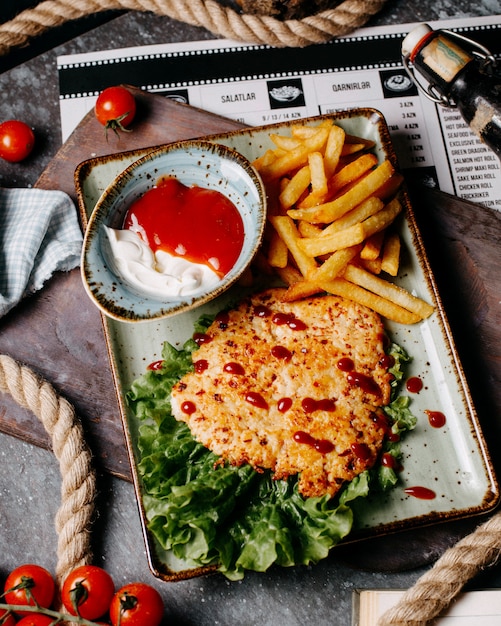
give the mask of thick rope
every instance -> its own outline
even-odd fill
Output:
[[[30,39],[41,34],[49,29],[95,13],[112,10],[132,10],[150,12],[206,29],[217,36],[254,44],[265,44],[276,47],[302,47],[317,43],[324,43],[333,38],[345,35],[366,23],[368,19],[381,10],[387,0],[345,0],[336,7],[299,20],[281,20],[265,15],[242,14],[228,7],[224,7],[215,0],[46,0],[34,8],[23,11],[12,20],[0,25],[0,55],[5,55],[15,47],[26,45]]]
[[[61,492],[61,504],[56,516],[55,524],[58,535],[56,578],[60,583],[71,570],[80,565],[91,563],[92,558],[90,551],[90,527],[94,511],[95,488],[95,476],[92,466],[90,453],[85,443],[82,427],[75,415],[73,407],[56,393],[53,387],[28,368],[18,363],[8,355],[0,355],[0,392],[10,394],[17,404],[32,411],[41,421],[52,440],[53,451],[59,462],[62,479]]]
[[[52,438],[53,451],[60,464],[62,479],[60,507],[56,516],[56,530],[58,534],[58,559],[56,574],[58,581],[62,581],[69,572],[79,565],[91,562],[90,543],[90,526],[92,521],[96,488],[90,453],[85,443],[82,428],[75,415],[73,407],[56,393],[51,385],[7,355],[0,355],[0,393],[9,393],[19,405],[32,411],[42,422],[47,432]],[[501,513],[498,513],[444,553],[431,569],[418,580],[403,596],[397,605],[388,610],[378,621],[378,626],[427,626],[451,604],[465,585],[484,568],[497,562],[501,553]]]
[[[378,626],[427,626],[451,604],[463,587],[468,582],[484,568],[495,563],[499,558],[501,550],[501,513],[497,513],[486,522],[445,552],[430,570],[425,574],[403,595],[398,604],[387,611],[378,622]]]

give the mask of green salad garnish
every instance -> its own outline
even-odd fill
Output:
[[[381,464],[361,474],[344,486],[340,493],[332,498],[328,496],[305,498],[298,493],[296,476],[285,480],[273,480],[270,472],[259,473],[248,465],[237,467],[229,465],[193,439],[187,425],[174,419],[171,413],[170,392],[174,384],[187,372],[192,370],[192,353],[199,348],[193,339],[189,339],[180,350],[166,342],[163,347],[163,362],[159,369],[147,371],[134,382],[127,396],[128,403],[138,421],[137,445],[139,456],[138,471],[142,482],[143,504],[149,530],[161,550],[191,567],[214,566],[231,580],[242,579],[246,570],[263,572],[273,565],[285,566],[313,564],[326,557],[331,549],[350,533],[354,524],[353,502],[374,492],[390,490],[398,481],[398,473],[388,464]],[[398,394],[403,374],[403,367],[410,357],[394,343],[389,350],[396,362],[392,369],[394,376],[391,402],[384,410],[392,424],[392,432],[398,436],[386,441],[384,451],[398,460],[401,455],[399,440],[404,433],[415,427],[416,419],[409,410],[410,399]],[[197,323],[195,332],[205,332],[214,318],[204,315]]]

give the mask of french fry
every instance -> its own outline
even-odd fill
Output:
[[[324,291],[319,285],[306,280],[302,280],[289,285],[285,293],[281,299],[285,302],[292,302],[315,295]]]
[[[348,134],[348,132],[345,136],[345,144],[349,145],[352,144],[357,144],[355,145],[363,144],[364,149],[370,149],[374,148],[375,144],[373,140],[356,135]]]
[[[320,197],[324,197],[328,190],[327,179],[324,164],[324,157],[321,152],[311,152],[308,156],[308,162],[310,170],[312,193]]]
[[[360,259],[360,266],[364,268],[371,273],[375,275],[379,275],[381,273],[381,269],[382,261],[381,257],[377,257],[377,258],[372,260],[368,259]]]
[[[364,143],[350,143],[352,144],[345,143],[345,144],[342,149],[341,156],[346,156],[351,155],[357,152],[363,151],[366,147]]]
[[[377,190],[375,194],[377,197],[383,200],[388,200],[396,194],[398,190],[401,186],[404,179],[401,173],[395,172],[392,177]]]
[[[339,278],[319,283],[319,287],[328,293],[347,298],[366,306],[386,318],[401,324],[414,324],[422,320],[419,315],[408,310],[395,303],[367,290],[362,287],[342,278]]]
[[[317,263],[313,257],[306,254],[299,246],[300,237],[295,224],[291,218],[287,216],[270,216],[269,219],[277,232],[286,244],[302,275],[305,276],[310,272],[317,267]]]
[[[341,231],[335,232],[328,236],[321,236],[310,238],[302,238],[297,241],[297,245],[304,253],[310,257],[316,257],[333,252],[340,249],[354,246],[363,242],[365,238],[365,232],[363,223],[358,223]]]
[[[323,231],[321,227],[307,222],[302,221],[298,221],[297,224],[298,231],[302,237],[316,237],[321,235]]]
[[[417,315],[420,319],[424,319],[430,316],[434,310],[432,306],[399,286],[382,279],[372,274],[361,268],[352,265],[348,265],[344,273],[344,278],[349,281],[388,300],[401,307]]]
[[[389,234],[386,238],[383,249],[381,263],[381,270],[392,276],[397,276],[399,267],[400,259],[401,242],[398,233],[394,232]]]
[[[268,219],[273,228],[267,231],[266,243],[259,258],[263,267],[275,273],[287,286],[283,299],[289,302],[327,292],[351,299],[372,309],[384,317],[402,324],[412,324],[423,320],[434,311],[431,305],[389,281],[386,276],[397,276],[399,270],[401,242],[397,232],[387,230],[403,209],[397,194],[403,179],[388,159],[379,164],[375,154],[368,152],[374,145],[373,141],[350,135],[327,119],[314,126],[296,124],[289,127],[289,135],[270,134],[274,147],[253,162],[264,180],[269,198]]]
[[[276,271],[281,280],[287,285],[291,286],[303,280],[303,276],[299,270],[291,265],[287,265],[286,267],[282,268],[277,268]]]
[[[267,151],[253,161],[254,166],[258,171],[268,165],[276,159],[276,155],[272,149],[268,149]]]
[[[324,147],[328,137],[329,131],[328,127],[321,127],[310,137],[301,142],[295,147],[289,151],[286,151],[273,161],[260,167],[258,170],[264,181],[271,180],[280,177],[306,164],[308,160],[309,153],[317,151],[321,151]]]
[[[259,168],[256,167],[261,175],[264,181],[268,181],[279,178],[300,167],[306,164],[307,161],[308,151],[307,147],[301,145],[293,150],[286,152],[271,162]]]
[[[279,235],[275,229],[271,233],[268,248],[268,252],[267,256],[270,266],[276,268],[285,268],[288,262],[288,249],[286,243]]]
[[[392,223],[397,216],[402,211],[402,206],[399,200],[395,198],[382,209],[378,212],[364,220],[363,224],[366,238],[371,236],[385,229],[388,225]]]
[[[287,209],[294,205],[308,188],[311,181],[310,165],[305,165],[297,171],[284,187],[280,194],[279,199],[281,206],[285,209]]]
[[[294,124],[290,127],[291,135],[302,140],[304,139],[311,138],[321,128],[326,128],[330,129],[333,125],[330,120],[322,120],[319,125],[313,126],[309,126],[302,124]]]
[[[360,253],[360,258],[369,261],[373,261],[378,258],[381,252],[383,244],[384,236],[385,235],[384,231],[380,231],[375,233],[366,239],[364,246]]]
[[[333,199],[341,190],[345,190],[378,164],[375,154],[369,153],[361,156],[338,170],[328,181],[328,192],[323,198],[311,193],[302,200],[296,206],[300,209],[314,207],[325,202],[328,198]]]
[[[299,140],[289,136],[275,134],[271,133],[270,136],[271,141],[279,148],[284,149],[282,150],[289,151],[297,148],[302,144]]]
[[[383,209],[384,206],[382,201],[374,196],[371,196],[364,201],[359,205],[338,219],[334,221],[322,230],[322,236],[328,236],[336,232],[338,232],[363,221],[376,214]]]
[[[360,245],[350,247],[341,249],[336,251],[321,265],[307,276],[309,281],[317,283],[335,278],[342,274],[347,266],[355,257],[359,252],[362,246]]]
[[[383,184],[390,178],[393,173],[394,169],[390,162],[387,160],[381,163],[378,167],[370,172],[346,192],[333,201],[308,209],[293,209],[287,212],[292,219],[302,219],[314,223],[329,223],[340,217],[372,195]]]
[[[345,133],[343,129],[337,125],[333,125],[330,129],[328,138],[326,144],[324,156],[324,165],[326,176],[329,179],[334,173],[338,166],[345,138]]]

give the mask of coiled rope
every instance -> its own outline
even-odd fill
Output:
[[[501,513],[497,513],[480,526],[473,532],[462,539],[442,555],[431,569],[427,572],[403,595],[398,604],[387,611],[378,622],[378,626],[427,626],[451,604],[467,582],[488,566],[493,565],[498,561],[501,550]]]
[[[91,562],[90,531],[94,513],[94,502],[96,494],[96,484],[91,455],[86,445],[83,430],[71,405],[56,393],[53,387],[30,369],[6,355],[0,355],[0,393],[8,393],[22,407],[30,410],[40,419],[51,438],[53,451],[59,462],[62,479],[61,494],[61,504],[56,516],[56,528],[58,539],[56,577],[61,582],[74,567]],[[485,568],[496,563],[501,555],[501,512],[490,518],[472,533],[447,550],[431,569],[420,578],[403,596],[397,605],[387,611],[379,621],[377,626],[427,626],[451,604],[467,582]]]
[[[271,17],[241,14],[212,0],[45,0],[36,7],[22,12],[12,20],[0,25],[0,55],[5,55],[14,48],[25,45],[33,38],[54,27],[99,12],[114,10],[129,10],[151,12],[206,29],[217,36],[254,44],[263,44],[279,47],[299,47],[326,42],[333,38],[346,35],[364,24],[384,6],[386,0],[345,0],[335,8],[298,20],[281,21]],[[90,527],[94,510],[95,480],[90,453],[85,444],[82,428],[71,405],[57,394],[51,385],[6,355],[0,355],[0,392],[9,393],[19,405],[32,411],[42,422],[52,441],[53,450],[59,462],[62,477],[61,504],[56,517],[56,529],[58,533],[58,560],[56,575],[60,581],[76,566],[90,562]],[[501,546],[501,514],[498,513],[444,553],[431,569],[425,574],[403,595],[402,599],[379,620],[378,626],[427,626],[451,604],[467,582],[484,568],[499,561]]]
[[[92,559],[90,548],[90,529],[94,512],[94,503],[96,492],[95,475],[92,465],[91,454],[86,445],[83,430],[70,403],[58,395],[52,386],[27,367],[20,364],[7,355],[0,355],[0,392],[10,394],[17,404],[29,410],[40,419],[46,431],[52,437],[52,449],[59,463],[62,480],[61,489],[61,502],[55,520],[55,525],[58,536],[56,576],[59,583],[77,566],[90,563]]]
[[[240,13],[213,0],[45,0],[32,9],[25,10],[10,21],[0,24],[0,55],[5,55],[14,48],[25,45],[33,38],[54,27],[60,26],[67,22],[100,12],[114,10],[128,10],[150,12],[206,29],[217,36],[253,44],[266,44],[276,47],[304,47],[311,44],[324,43],[335,37],[343,36],[360,27],[371,17],[381,10],[387,0],[345,0],[336,7],[298,20],[279,20],[270,16]]]

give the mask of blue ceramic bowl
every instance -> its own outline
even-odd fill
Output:
[[[125,322],[151,321],[181,313],[206,303],[219,296],[238,280],[252,261],[261,243],[266,219],[266,193],[260,177],[247,159],[235,150],[222,145],[202,140],[176,142],[155,150],[131,164],[109,185],[100,198],[90,216],[84,239],[81,266],[82,277],[86,291],[97,307],[107,316]],[[215,286],[191,296],[176,296],[161,298],[141,294],[115,271],[110,256],[110,248],[105,226],[120,230],[130,204],[155,186],[158,180],[166,176],[173,176],[186,186],[194,185],[219,191],[232,201],[243,219],[244,239],[242,250],[235,265]]]

